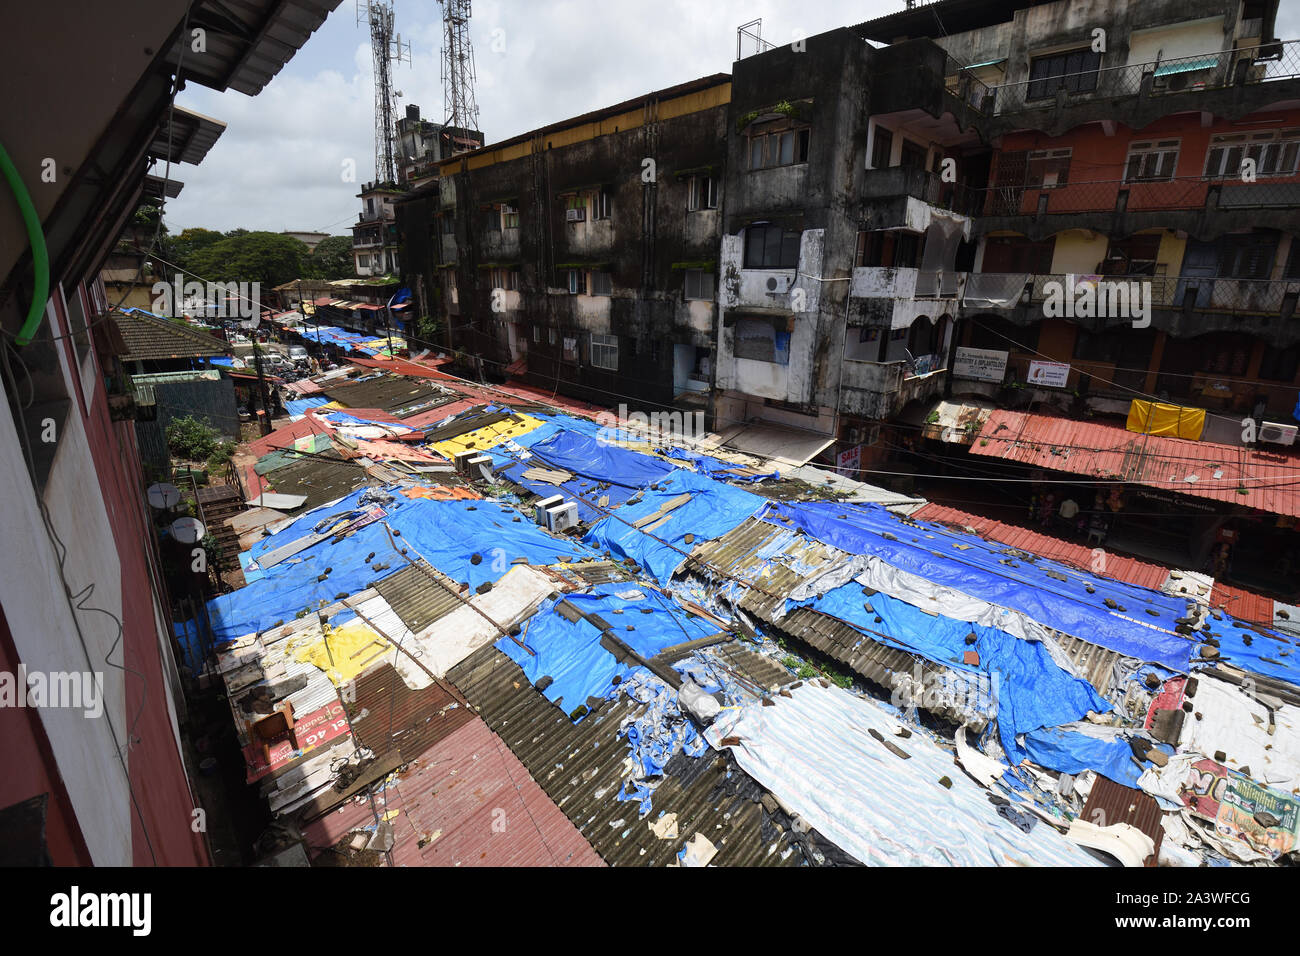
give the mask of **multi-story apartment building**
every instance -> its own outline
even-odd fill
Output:
[[[702,409],[711,382],[722,175],[727,134],[730,77],[714,75],[551,125],[442,162],[438,181],[414,192],[400,205],[408,278],[420,314],[444,317],[448,347],[467,355],[489,375],[522,374],[530,383],[607,405],[670,408],[677,402]]]
[[[352,228],[354,266],[356,275],[364,277],[396,274],[400,267],[396,218],[394,202],[406,192],[406,187],[388,183],[373,182],[364,184],[357,198],[362,199],[362,211]]]
[[[395,147],[399,184],[412,188],[421,186],[437,177],[437,163],[455,154],[480,148],[484,143],[483,132],[450,127],[421,118],[419,105],[410,104],[406,107],[405,116],[397,120]]]
[[[0,714],[5,769],[0,781],[1,852],[9,865],[191,865],[209,862],[202,811],[186,772],[179,726],[185,712],[176,663],[171,606],[131,415],[134,405],[120,357],[126,350],[99,274],[139,206],[156,204],[166,189],[146,186],[146,171],[156,158],[196,163],[220,132],[220,124],[188,121],[170,106],[177,88],[187,83],[257,95],[339,0],[252,0],[235,5],[183,0],[144,0],[130,5],[82,4],[74,17],[57,4],[25,7],[21,26],[0,31],[0,75],[8,100],[27,107],[0,112],[0,139],[20,182],[35,215],[19,216],[20,201],[6,199],[0,221],[0,328],[5,406],[0,415],[0,466],[5,494],[0,523],[0,666],[5,698]],[[62,56],[52,58],[35,38],[57,36]],[[93,74],[64,68],[65,60],[96,64]],[[206,53],[193,51],[196,29],[206,32]]]

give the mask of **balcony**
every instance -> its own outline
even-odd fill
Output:
[[[946,369],[934,367],[942,364],[944,356],[922,356],[913,361],[877,362],[846,359],[842,362],[840,405],[841,412],[870,419],[885,420],[900,412],[910,401],[930,398],[942,393],[946,376]]]
[[[1194,176],[1155,181],[1093,180],[1049,186],[998,186],[974,191],[972,206],[978,210],[975,226],[977,233],[1011,229],[1039,238],[1067,228],[1089,228],[1103,232],[1130,232],[1151,227],[1178,229],[1206,238],[1231,230],[1249,227],[1291,229],[1300,203],[1300,175],[1292,173],[1284,176],[1260,177],[1253,182],[1243,182],[1239,176]]]
[[[1044,79],[1012,81],[989,89],[982,111],[995,117],[1022,114],[1004,123],[990,123],[990,136],[1027,122],[1033,128],[1058,131],[1088,120],[1115,120],[1140,127],[1160,116],[1181,110],[1201,108],[1238,115],[1258,107],[1263,102],[1293,99],[1300,84],[1300,41],[1292,40],[1251,47],[1136,63]],[[1023,114],[1041,112],[1037,121],[1028,120]],[[1135,100],[1126,109],[1121,101],[1131,97]]]
[[[939,175],[920,168],[897,166],[866,172],[863,180],[864,217],[873,229],[898,228],[924,229],[926,224],[908,216],[908,198],[964,216],[978,215],[988,198],[979,190],[973,190],[961,184],[943,181]]]

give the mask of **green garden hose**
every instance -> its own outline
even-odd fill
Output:
[[[13,193],[20,210],[32,249],[34,275],[35,283],[27,317],[16,338],[16,345],[26,346],[32,340],[41,321],[49,295],[49,258],[41,223],[30,195],[18,171],[4,147],[0,143],[0,168]]]

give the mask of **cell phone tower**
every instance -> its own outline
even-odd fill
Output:
[[[394,11],[392,3],[381,0],[356,0],[356,13],[358,25],[364,20],[368,24],[372,48],[375,101],[375,182],[395,182],[394,142],[395,136],[395,96],[392,80],[392,65],[404,61],[410,64],[411,60],[409,43],[403,43],[400,34],[394,33]]]
[[[444,33],[444,48],[442,52],[442,72],[446,117],[444,125],[452,129],[453,152],[462,152],[466,148],[458,143],[459,137],[455,131],[478,131],[479,115],[474,92],[476,77],[472,44],[469,33],[471,10],[471,0],[438,0],[443,9]]]

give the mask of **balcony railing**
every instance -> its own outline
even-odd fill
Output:
[[[979,215],[988,199],[984,190],[972,189],[962,184],[943,181],[940,175],[915,167],[896,166],[866,172],[861,196],[866,200],[903,196],[916,198],[930,205],[967,216]]]
[[[1113,275],[1073,275],[1076,289],[1086,282],[1132,283],[1150,284],[1151,308],[1289,317],[1295,311],[1300,295],[1300,279],[1273,280],[1229,277]],[[967,308],[982,309],[1012,308],[1029,303],[1042,304],[1053,291],[1052,283],[1056,283],[1062,291],[1068,288],[1069,277],[1063,274],[970,273],[962,302]]]
[[[1253,85],[1300,77],[1300,41],[1291,40],[1254,47],[1157,60],[1047,78],[1016,81],[991,88],[984,111],[1000,113],[1052,107],[1059,91],[1064,90],[1068,99],[1108,99],[1142,93],[1153,96]]]
[[[972,207],[985,216],[1035,216],[1039,215],[1190,210],[1241,210],[1300,207],[1300,177],[1294,169],[1271,177],[1257,172],[1253,182],[1244,181],[1241,175],[1179,177],[1163,180],[1093,180],[1044,186],[1040,185],[996,186],[970,191]]]

